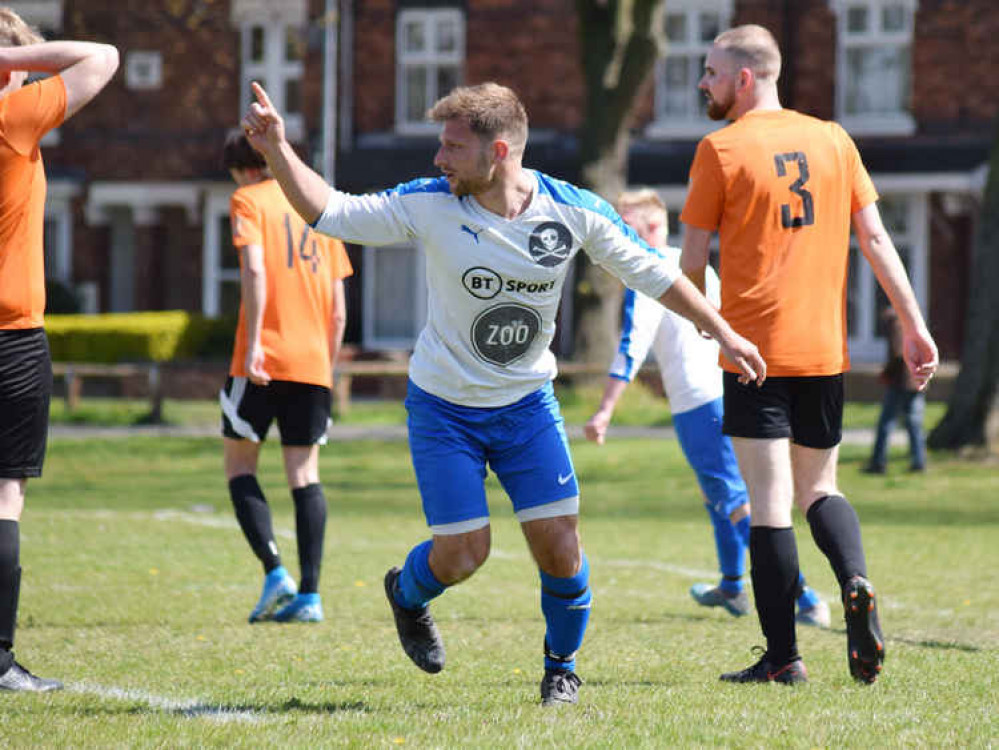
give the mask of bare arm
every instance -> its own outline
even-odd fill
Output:
[[[265,157],[271,172],[289,201],[302,218],[311,225],[320,217],[329,198],[330,187],[323,178],[302,161],[286,139],[283,119],[272,104],[263,88],[254,81],[252,85],[257,101],[252,103],[241,124],[250,143]]]
[[[766,377],[766,364],[755,346],[733,330],[709,301],[697,289],[691,281],[684,276],[680,276],[659,299],[659,302],[669,309],[690,320],[698,329],[707,333],[716,340],[727,359],[737,366],[742,373],[739,377],[741,383],[755,382],[761,386]]]
[[[605,437],[616,405],[627,386],[629,381],[618,378],[608,377],[600,404],[597,410],[584,425],[584,434],[586,439],[601,445],[605,442]]]
[[[685,224],[684,235],[680,265],[683,272],[693,283],[703,295],[706,289],[706,267],[708,263],[710,250],[710,241],[712,232]]]
[[[902,262],[883,224],[876,204],[872,203],[853,214],[852,221],[861,249],[897,315],[903,331],[903,357],[920,390],[925,387],[938,366],[938,355],[936,346],[927,328]]]
[[[251,244],[243,248],[244,256],[240,271],[242,300],[246,325],[247,341],[245,367],[248,379],[258,385],[266,385],[270,380],[270,376],[264,369],[264,354],[261,343],[262,322],[267,299],[266,270],[263,261],[263,247]]]
[[[347,315],[343,279],[334,279],[332,289],[332,297],[333,305],[331,317],[330,336],[330,361],[331,371],[336,367],[344,336],[346,325]]]
[[[54,41],[16,47],[0,48],[0,72],[19,71],[57,73],[61,75],[67,94],[66,118],[71,117],[99,93],[109,81],[118,68],[119,58],[117,49],[112,45],[74,41]]]

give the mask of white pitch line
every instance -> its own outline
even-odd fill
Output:
[[[230,518],[215,517],[209,514],[194,513],[166,509],[152,512],[153,521],[179,521],[190,524],[205,527],[239,531],[238,522]],[[289,529],[275,528],[274,532],[275,536],[292,540],[296,538],[295,532]]]
[[[645,568],[680,576],[693,580],[712,579],[717,576],[717,572],[693,568],[655,560],[623,559],[607,559],[593,558],[594,563],[600,566],[620,568]],[[177,521],[205,527],[232,530],[239,530],[236,520],[214,516],[210,514],[188,512],[169,509],[163,509],[151,513],[135,513],[127,514],[160,521]],[[497,559],[517,559],[517,555],[495,547],[490,551],[490,556]],[[292,529],[274,528],[275,536],[287,539],[296,539],[296,534]],[[113,510],[98,510],[86,512],[105,516],[118,515],[127,515]],[[887,607],[905,609],[905,605],[895,601]],[[834,601],[830,597],[818,592],[824,601]]]
[[[221,723],[236,722],[257,723],[265,718],[263,714],[249,710],[228,708],[223,705],[207,703],[199,700],[177,700],[139,690],[99,685],[91,683],[71,683],[66,686],[67,691],[83,694],[87,694],[108,699],[142,703],[154,710],[190,718],[204,718]]]

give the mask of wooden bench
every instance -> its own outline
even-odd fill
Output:
[[[52,362],[53,377],[63,377],[65,385],[65,400],[67,412],[72,412],[78,407],[84,378],[91,377],[121,379],[144,376],[148,384],[148,395],[150,402],[150,413],[147,418],[152,422],[159,422],[162,418],[163,392],[161,372],[159,364],[154,362],[144,363],[124,363],[114,364],[92,363]]]

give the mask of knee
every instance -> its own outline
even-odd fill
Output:
[[[568,578],[574,576],[579,571],[582,560],[582,552],[578,534],[574,530],[561,533],[550,538],[549,543],[535,550],[535,557],[540,569],[547,574],[559,578]]]
[[[435,539],[431,555],[431,569],[440,582],[447,585],[453,585],[465,580],[475,573],[487,561],[490,550],[490,536],[486,534],[464,535],[444,542],[440,537]]]

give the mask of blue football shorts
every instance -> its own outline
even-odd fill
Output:
[[[489,525],[489,514],[484,485],[488,467],[494,472],[510,498],[518,520],[522,522],[579,513],[579,490],[560,411],[551,383],[510,405],[493,408],[466,407],[443,400],[421,389],[410,380],[405,402],[412,460],[428,525],[435,535],[449,535],[469,532]]]
[[[695,472],[700,485],[709,505],[717,512],[729,517],[735,509],[749,502],[748,492],[738,467],[737,459],[729,437],[722,433],[723,411],[723,399],[719,398],[691,410],[673,415],[673,422],[680,445],[688,462]]]

